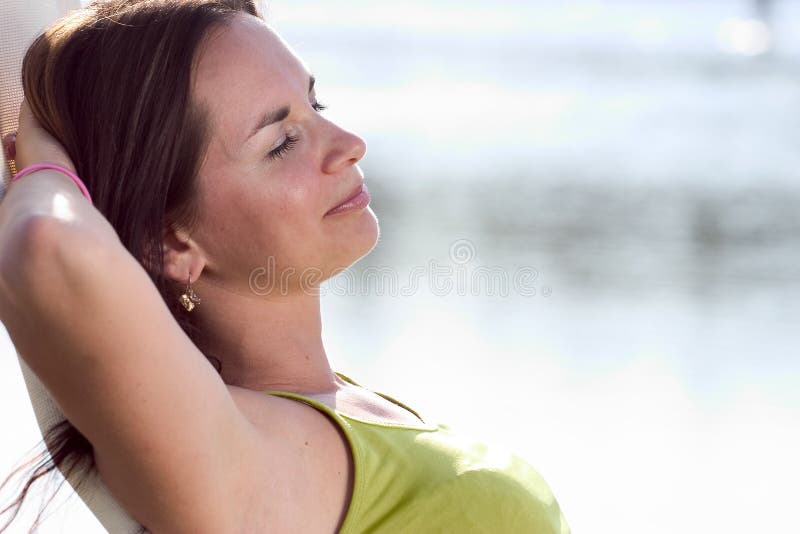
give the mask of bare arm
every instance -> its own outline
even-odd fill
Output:
[[[241,512],[238,503],[249,502],[247,474],[258,454],[256,432],[237,408],[222,380],[176,323],[145,271],[122,245],[108,221],[84,199],[72,181],[57,172],[40,171],[14,183],[0,205],[0,316],[19,352],[55,398],[66,416],[92,442],[100,469],[112,489],[120,484],[135,485],[136,491],[127,491],[123,504],[134,517],[152,530],[199,532],[235,531]]]

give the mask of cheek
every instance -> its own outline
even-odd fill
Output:
[[[321,180],[308,169],[299,169],[294,172],[260,176],[242,176],[238,178],[229,175],[226,179],[209,182],[204,191],[203,228],[210,252],[216,256],[216,263],[230,267],[263,260],[264,256],[275,256],[279,263],[297,266],[318,261],[316,257],[325,241],[323,233],[322,214],[329,208],[326,203],[336,202],[324,197]]]
[[[299,215],[317,213],[325,203],[323,187],[325,178],[320,176],[318,172],[308,163],[310,156],[305,154],[297,154],[295,159],[296,163],[293,167],[287,168],[285,174],[275,177],[274,183],[278,185],[273,192],[275,199],[280,201],[285,210]]]
[[[327,210],[323,187],[323,178],[306,165],[299,165],[280,176],[274,177],[275,186],[270,189],[269,196],[265,201],[271,213],[279,218],[284,232],[296,237],[300,234],[305,234],[305,240],[315,241],[314,234],[319,234],[322,214]],[[297,157],[298,162],[305,163],[304,159]],[[296,247],[301,243],[294,243]]]
[[[197,238],[211,257],[212,262],[224,270],[228,270],[249,260],[269,237],[263,235],[269,231],[269,206],[264,206],[263,201],[256,196],[252,188],[231,188],[232,178],[221,179],[207,186],[203,192],[203,199]]]
[[[270,226],[274,233],[280,234],[282,245],[298,251],[308,247],[318,247],[318,243],[321,233],[321,202],[319,188],[311,184],[296,183],[285,188],[269,200]]]

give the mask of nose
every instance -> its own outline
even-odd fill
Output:
[[[332,124],[332,127],[334,132],[330,147],[323,161],[323,172],[330,174],[334,174],[350,166],[355,164],[362,159],[366,152],[366,143],[361,137],[347,130]]]

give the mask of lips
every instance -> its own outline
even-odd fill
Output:
[[[368,203],[369,196],[366,185],[362,182],[342,201],[336,206],[327,212],[326,215],[329,215],[343,211],[347,211],[350,209],[359,207],[363,204],[365,199]]]

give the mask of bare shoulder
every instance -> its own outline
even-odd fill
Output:
[[[239,410],[256,431],[259,448],[248,475],[252,481],[254,494],[259,495],[250,506],[245,524],[254,530],[266,528],[275,529],[277,517],[283,526],[275,531],[331,533],[337,530],[346,515],[352,493],[353,461],[347,440],[341,429],[327,415],[304,403],[235,386],[227,385],[228,390]],[[287,500],[280,502],[265,502],[268,494],[274,499],[276,483]],[[280,473],[275,473],[276,459],[280,459]]]
[[[351,457],[344,437],[333,423],[323,414],[308,406],[286,399],[233,386],[226,386],[235,406],[254,431],[245,435],[231,435],[228,446],[239,454],[239,463],[234,467],[235,475],[229,486],[237,490],[229,495],[234,502],[218,501],[218,508],[234,507],[241,514],[231,528],[238,532],[285,532],[328,533],[337,531],[346,513],[352,493],[352,468]],[[120,500],[127,504],[143,498],[136,484],[132,485],[114,465],[115,461],[96,449],[95,454],[100,475]],[[150,530],[157,533],[161,525],[154,524]]]
[[[295,401],[240,387],[226,384],[229,393],[235,404],[241,413],[251,424],[259,435],[274,436],[276,432],[282,433],[285,440],[281,443],[297,446],[305,443],[305,438],[314,433],[326,432],[333,427],[333,423],[326,422],[326,417],[320,412]]]

